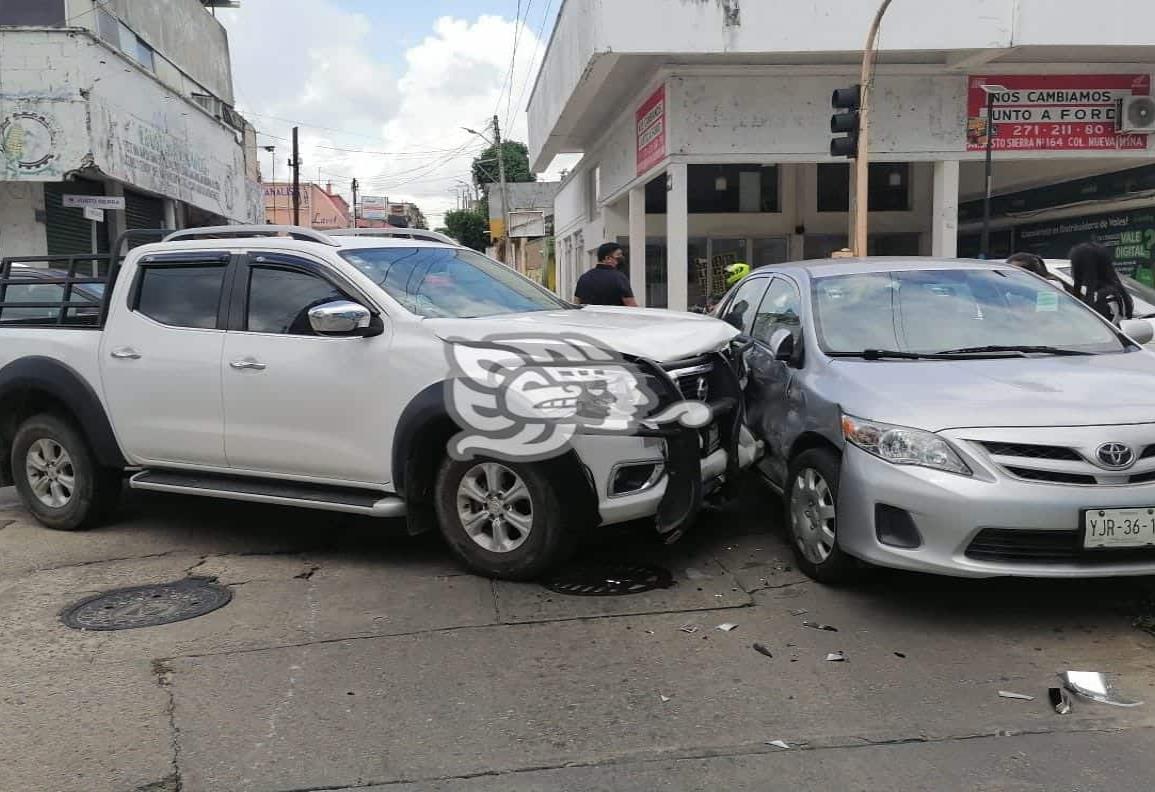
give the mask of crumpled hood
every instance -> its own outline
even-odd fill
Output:
[[[829,364],[829,397],[846,412],[861,418],[936,431],[953,428],[1006,427],[1081,426],[1155,422],[1155,354],[1144,350],[1130,353],[1075,357],[1046,357],[948,361],[868,361],[841,359]]]
[[[428,319],[424,321],[440,339],[482,342],[494,336],[517,334],[534,335],[567,334],[588,337],[605,348],[622,354],[647,358],[661,362],[676,360],[719,350],[739,334],[732,326],[715,319],[700,315],[651,309],[588,306],[580,310],[561,310],[467,319]]]

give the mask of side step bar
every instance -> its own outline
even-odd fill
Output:
[[[406,503],[399,498],[383,492],[346,487],[321,485],[273,479],[189,472],[146,470],[129,478],[130,489],[189,495],[357,514],[383,518],[403,517],[406,513]]]

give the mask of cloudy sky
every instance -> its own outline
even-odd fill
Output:
[[[334,189],[348,196],[352,177],[358,177],[363,193],[417,202],[435,227],[444,213],[457,205],[458,180],[469,181],[471,160],[485,145],[461,129],[462,125],[482,130],[496,110],[510,139],[526,140],[525,104],[562,0],[430,0],[400,4],[369,0],[244,0],[239,10],[217,12],[230,34],[238,107],[262,133],[260,145],[278,147],[274,155],[262,152],[262,171],[268,180],[275,155],[276,179],[284,179],[288,171],[290,129],[295,123],[301,127],[303,179],[334,182]]]

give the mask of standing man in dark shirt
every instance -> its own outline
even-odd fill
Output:
[[[622,246],[615,243],[604,243],[597,250],[598,266],[580,276],[576,286],[575,295],[577,303],[585,305],[629,306],[635,308],[638,304],[634,297],[629,280],[617,267],[626,260]]]

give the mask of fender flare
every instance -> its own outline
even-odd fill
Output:
[[[438,463],[448,453],[447,446],[436,444],[447,441],[462,430],[449,413],[445,391],[450,383],[442,381],[426,387],[411,400],[399,418],[392,448],[393,490],[412,505],[432,505]],[[587,523],[595,526],[600,523],[596,490],[591,474],[573,448],[556,457],[534,463],[545,466],[547,477],[567,485],[559,488],[559,497]]]
[[[128,464],[115,437],[111,423],[98,396],[89,383],[76,371],[58,360],[41,356],[29,356],[12,362],[0,369],[0,404],[13,395],[26,390],[40,391],[49,394],[60,402],[69,410],[99,463],[105,467],[123,469]]]

